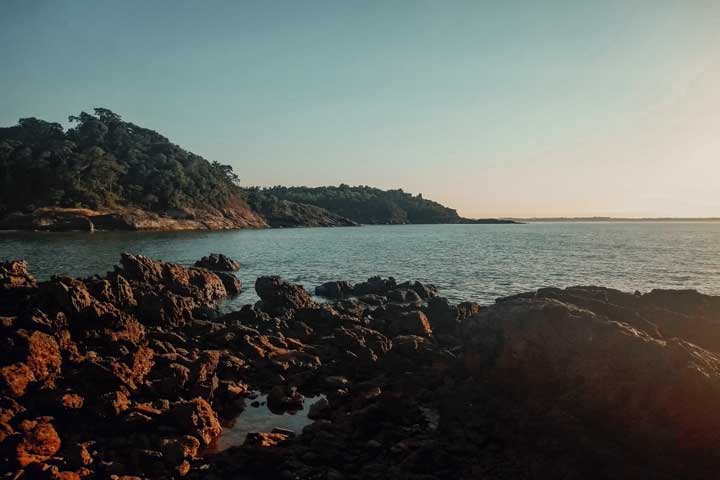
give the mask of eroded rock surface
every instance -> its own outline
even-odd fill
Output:
[[[38,284],[21,261],[0,263],[0,473],[11,478],[237,478],[364,479],[493,478],[497,479],[586,478],[714,478],[720,465],[714,453],[720,445],[720,331],[720,299],[689,291],[655,291],[642,295],[595,287],[544,289],[498,300],[495,305],[451,304],[430,285],[375,277],[354,286],[344,281],[326,283],[317,292],[334,298],[333,303],[316,303],[304,288],[277,277],[262,277],[254,284],[261,301],[221,316],[216,302],[241,290],[233,274],[166,263],[126,253],[113,273],[86,279],[59,277]],[[222,433],[221,421],[231,421],[251,403],[257,391],[267,395],[268,408],[279,413],[304,409],[315,422],[298,431],[276,430],[252,433],[235,447],[213,454],[213,444]],[[323,397],[309,409],[303,398]]]

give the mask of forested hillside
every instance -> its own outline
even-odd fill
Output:
[[[76,125],[65,133],[61,124],[48,122],[35,118],[21,118],[17,126],[0,129],[0,213],[17,210],[31,210],[36,207],[111,208],[121,206],[132,206],[154,211],[184,207],[223,208],[240,198],[241,191],[235,183],[237,179],[231,167],[208,161],[175,145],[159,133],[122,120],[120,116],[107,109],[97,108],[94,115],[83,112],[68,119]]]

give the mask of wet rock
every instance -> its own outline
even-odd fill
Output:
[[[276,446],[288,440],[288,435],[277,433],[254,432],[248,434],[245,441],[244,446],[253,447],[267,448]]]
[[[421,302],[422,298],[413,290],[409,289],[398,288],[388,291],[386,294],[388,300],[392,302],[401,303],[414,303]]]
[[[367,294],[359,297],[358,300],[363,303],[374,306],[384,305],[388,301],[387,297],[375,294]]]
[[[399,288],[410,289],[417,293],[422,300],[426,301],[433,297],[437,295],[437,288],[432,285],[427,285],[417,281],[413,282],[405,282],[398,285]]]
[[[326,282],[316,288],[315,293],[316,295],[328,298],[340,298],[352,294],[353,290],[353,287],[351,283],[346,281],[329,281],[331,282]]]
[[[256,280],[255,289],[260,298],[259,307],[261,310],[269,312],[282,312],[289,309],[297,309],[311,307],[314,303],[309,295],[302,286],[292,284],[277,276],[267,276],[265,277],[260,277]]]
[[[232,296],[240,294],[242,290],[242,284],[238,278],[234,274],[225,272],[218,272],[216,273],[222,282],[225,289],[228,295]]]
[[[287,411],[295,411],[303,409],[304,398],[297,390],[296,388],[282,385],[275,385],[267,396],[267,405],[270,410],[275,413],[281,413]]]
[[[315,420],[322,418],[327,418],[331,412],[329,403],[326,398],[322,398],[313,403],[309,410],[308,414],[308,418]]]
[[[354,295],[359,296],[370,294],[384,295],[389,291],[394,289],[397,287],[397,283],[393,277],[388,277],[386,280],[379,276],[370,277],[366,282],[356,284],[353,290]]]
[[[209,270],[226,272],[239,270],[241,266],[238,262],[224,255],[224,254],[213,253],[208,256],[203,257],[194,263],[196,267],[205,268]]]

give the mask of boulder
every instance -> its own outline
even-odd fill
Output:
[[[182,433],[196,437],[205,446],[210,445],[214,439],[222,433],[222,428],[215,413],[209,404],[203,398],[196,398],[189,401],[182,401],[172,404],[168,416],[169,421],[181,430]]]
[[[52,336],[38,331],[28,335],[26,331],[20,331],[12,338],[15,348],[11,351],[5,353],[7,359],[16,359],[21,361],[0,368],[0,387],[4,393],[16,397],[23,396],[29,384],[38,382],[47,387],[54,387],[56,378],[60,375],[62,360],[61,353],[57,342]]]
[[[289,309],[299,309],[314,306],[314,303],[305,289],[301,286],[290,283],[278,276],[264,276],[257,279],[255,285],[255,289],[261,300],[258,305],[261,310],[269,312],[282,312]]]
[[[353,295],[360,296],[370,294],[385,295],[388,291],[397,288],[397,283],[393,277],[388,277],[386,280],[379,276],[369,277],[367,281],[355,285],[353,289]]]
[[[352,284],[346,281],[329,281],[315,288],[315,293],[316,295],[328,298],[341,298],[351,294],[353,290]]]
[[[224,271],[226,272],[239,270],[241,266],[238,262],[222,254],[212,253],[208,256],[206,256],[195,262],[194,266],[215,271]]]
[[[22,260],[10,260],[12,261],[0,262],[0,295],[12,292],[27,292],[36,288],[37,284],[34,277],[29,272],[27,263]]]
[[[452,305],[445,297],[434,297],[429,300],[426,311],[432,329],[438,333],[455,333],[460,324],[460,313],[458,307]]]
[[[288,411],[295,411],[303,409],[304,398],[297,390],[296,388],[283,385],[276,385],[271,390],[267,397],[267,407],[274,413],[280,413]]]
[[[26,467],[32,463],[43,462],[49,459],[60,449],[61,441],[56,431],[48,417],[41,417],[32,420],[28,419],[22,421],[19,425],[16,433],[4,441],[10,445],[3,445],[13,451],[12,460],[20,467]]]
[[[579,417],[592,426],[591,436],[608,435],[651,458],[657,455],[683,463],[694,462],[698,465],[717,464],[713,453],[720,445],[720,418],[717,414],[717,406],[720,401],[720,358],[710,352],[678,338],[661,340],[629,325],[553,299],[541,298],[514,298],[485,309],[462,324],[462,335],[465,345],[465,362],[468,373],[478,380],[485,379],[517,394],[534,413],[545,415],[569,415]]]
[[[426,315],[422,311],[414,310],[413,311],[401,313],[390,320],[387,328],[388,332],[391,336],[404,335],[415,335],[428,337],[432,335],[432,329]]]

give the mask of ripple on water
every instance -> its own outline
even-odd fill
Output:
[[[488,303],[499,297],[536,289],[543,286],[601,285],[629,291],[657,288],[699,288],[703,293],[720,294],[720,222],[688,223],[539,223],[523,225],[436,225],[368,226],[357,228],[322,228],[208,232],[124,232],[66,233],[0,232],[0,259],[23,258],[29,261],[32,272],[42,280],[60,272],[82,277],[109,271],[117,263],[121,252],[132,252],[186,265],[211,252],[225,253],[243,265],[237,275],[245,286],[244,293],[227,303],[229,309],[258,300],[252,288],[256,277],[263,275],[280,275],[309,289],[329,280],[362,281],[373,275],[391,275],[400,280],[416,280],[435,284],[443,295],[456,302],[468,300]]]

